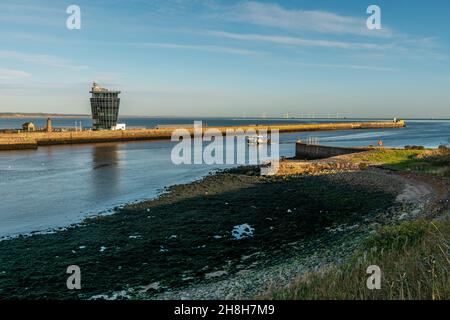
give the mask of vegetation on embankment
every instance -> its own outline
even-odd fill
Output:
[[[383,149],[385,148],[376,149],[366,152],[351,155],[350,160],[364,164],[379,165],[386,168],[394,170],[401,170],[421,172],[431,173],[446,176],[450,176],[450,148],[441,145],[438,149],[423,149],[419,148],[403,149]]]
[[[441,199],[442,213],[438,220],[417,220],[401,222],[388,226],[382,227],[363,241],[349,262],[306,274],[301,276],[284,288],[274,287],[268,293],[261,297],[265,299],[389,299],[394,300],[427,299],[446,300],[450,298],[450,224],[447,199]],[[424,148],[414,147],[402,149],[376,149],[366,152],[346,156],[346,159],[360,164],[360,167],[374,165],[398,171],[427,173],[445,184],[446,179],[449,175],[450,155],[449,148],[442,146],[437,149],[428,150]],[[365,284],[369,276],[366,272],[368,266],[372,265],[379,266],[382,272],[382,285],[380,290],[369,290]],[[421,174],[416,176],[429,176]]]
[[[450,299],[450,262],[449,258],[450,238],[450,220],[437,222],[421,220],[405,222],[395,226],[385,226],[365,240],[350,262],[340,266],[335,266],[320,272],[309,273],[299,278],[286,288],[273,289],[261,298],[268,299],[383,299],[400,300],[421,299],[446,300]],[[380,267],[382,273],[381,290],[369,290],[365,284],[369,276],[366,272],[367,266],[376,265]]]

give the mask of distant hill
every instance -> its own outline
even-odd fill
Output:
[[[91,118],[91,114],[70,114],[48,113],[33,113],[11,112],[0,112],[0,118],[57,118]],[[119,115],[119,118],[156,118],[154,119],[163,118],[178,118],[175,116],[156,116],[134,115]]]
[[[0,113],[0,118],[49,118],[47,117],[54,118],[74,118],[87,117],[91,117],[91,115],[85,114],[67,114],[45,113],[20,113],[7,112],[3,113]]]

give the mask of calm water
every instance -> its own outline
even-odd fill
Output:
[[[152,198],[162,191],[165,186],[192,181],[224,166],[190,165],[174,166],[169,158],[174,144],[168,141],[157,142],[119,143],[88,145],[42,147],[37,150],[15,151],[0,152],[0,237],[35,231],[41,231],[74,223],[89,215],[101,213],[128,202]],[[409,121],[406,129],[395,129],[317,132],[282,134],[280,138],[280,152],[282,156],[294,156],[295,141],[299,138],[316,137],[324,144],[340,146],[363,146],[376,144],[379,139],[383,140],[387,146],[398,147],[411,144],[435,147],[443,143],[447,143],[450,136],[450,121]],[[158,124],[192,123],[193,119],[123,119],[129,126],[144,127],[152,127]],[[211,125],[227,125],[265,123],[300,122],[296,120],[261,120],[205,119],[204,123]],[[71,126],[76,121],[82,121],[86,127],[90,125],[89,119],[54,119],[54,126]],[[0,119],[0,128],[11,127],[18,127],[28,119]],[[43,127],[45,120],[31,120]]]

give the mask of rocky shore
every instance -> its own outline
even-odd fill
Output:
[[[168,290],[150,298],[155,299],[252,299],[262,296],[267,292],[288,287],[291,283],[304,274],[312,272],[322,272],[329,267],[339,265],[349,260],[364,239],[382,226],[393,224],[406,220],[413,220],[421,216],[428,215],[430,207],[435,199],[435,189],[429,184],[416,182],[411,186],[411,179],[377,169],[355,172],[341,170],[350,170],[351,166],[344,163],[337,165],[334,161],[325,165],[323,161],[319,161],[314,164],[310,162],[301,164],[296,161],[287,161],[282,166],[281,174],[291,173],[306,170],[306,174],[320,174],[320,169],[324,173],[328,174],[327,178],[337,184],[342,184],[363,188],[373,187],[375,189],[383,190],[395,196],[395,201],[391,206],[372,215],[368,215],[359,223],[342,224],[334,227],[325,227],[329,235],[321,235],[308,242],[309,248],[305,250],[307,244],[300,239],[286,245],[290,249],[292,256],[287,259],[278,259],[272,256],[267,263],[257,264],[251,268],[242,270],[224,279],[207,283],[201,283],[179,290]]]
[[[113,215],[86,220],[83,224],[53,234],[37,235],[0,242],[0,299],[137,299],[250,299],[263,294],[267,289],[286,285],[304,272],[320,270],[328,265],[341,263],[351,255],[362,239],[381,226],[420,216],[436,194],[431,184],[411,182],[411,178],[378,169],[365,169],[343,165],[330,165],[312,173],[292,171],[299,163],[284,161],[279,176],[260,177],[258,168],[246,167],[220,172],[193,183],[171,187],[157,199],[125,207]],[[71,265],[79,265],[82,275],[82,291],[71,291],[66,288],[66,268]]]

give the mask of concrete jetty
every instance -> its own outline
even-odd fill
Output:
[[[164,140],[171,139],[172,133],[178,126],[168,128],[146,129],[137,129],[118,131],[109,130],[101,131],[88,131],[48,132],[44,131],[32,132],[6,133],[0,133],[0,150],[9,150],[34,149],[40,146],[89,143],[112,142],[137,141],[154,140]],[[218,127],[203,127],[203,131],[214,128],[225,134],[227,130],[235,130],[240,129],[245,131],[250,130],[279,130],[280,133],[312,131],[343,130],[366,129],[393,128],[401,128],[406,126],[404,120],[398,121],[351,122],[308,124],[256,125]],[[193,135],[194,128],[190,127],[186,129]]]

